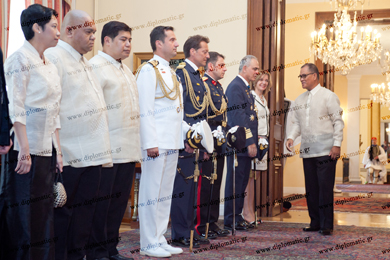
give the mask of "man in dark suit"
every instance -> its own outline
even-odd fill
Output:
[[[0,97],[1,101],[0,108],[0,155],[6,155],[10,149],[12,145],[12,141],[10,138],[10,130],[12,126],[10,121],[8,107],[8,100],[5,81],[3,63],[3,53],[0,47]],[[4,254],[8,248],[5,248],[6,242],[5,236],[6,232],[4,228],[7,223],[3,217],[5,216],[4,211],[6,211],[6,187],[7,182],[4,173],[5,168],[7,164],[6,161],[9,156],[1,156],[1,162],[0,185],[0,259],[6,259]]]
[[[208,50],[209,38],[202,36],[196,35],[188,38],[183,47],[184,53],[186,58],[184,63],[180,63],[176,72],[180,79],[183,89],[184,120],[190,125],[192,125],[203,120],[207,120],[207,109],[208,103],[205,95],[206,90],[200,74],[199,67],[204,67],[209,57]],[[194,219],[192,218],[194,209],[194,201],[193,197],[195,185],[193,179],[185,179],[194,174],[195,164],[195,159],[194,154],[187,153],[186,151],[179,152],[178,170],[176,174],[174,185],[173,195],[182,193],[185,195],[180,199],[172,200],[171,211],[171,223],[173,244],[182,247],[190,247],[190,231],[192,227]],[[204,239],[195,233],[194,247],[199,247],[199,243],[209,244],[208,239]],[[208,159],[209,157],[204,151],[200,151],[200,155],[199,160]],[[203,166],[199,163],[199,170]]]
[[[239,67],[239,75],[228,85],[226,92],[230,107],[234,106],[234,109],[228,109],[228,121],[230,126],[237,126],[245,127],[246,131],[246,146],[247,150],[243,153],[238,153],[238,166],[235,167],[235,194],[233,194],[233,165],[234,155],[227,156],[227,173],[225,191],[225,197],[234,196],[235,204],[235,226],[237,230],[247,230],[255,227],[244,220],[241,214],[243,209],[244,197],[245,190],[248,183],[252,158],[256,156],[257,152],[258,134],[257,135],[258,123],[255,107],[254,99],[249,90],[249,83],[255,80],[259,70],[259,64],[257,58],[251,55],[246,55],[241,61]],[[233,219],[233,199],[225,201],[224,214],[224,224],[226,229],[232,229]]]
[[[223,237],[229,235],[229,231],[218,227],[217,223],[219,216],[219,212],[220,190],[225,160],[225,145],[221,142],[214,142],[214,155],[217,159],[217,177],[214,181],[212,193],[210,199],[211,186],[210,181],[203,177],[198,183],[198,187],[201,186],[200,200],[197,204],[199,205],[196,210],[195,228],[199,235],[205,238],[206,225],[208,218],[208,209],[210,206],[210,220],[209,225],[208,238],[211,239],[219,237]],[[224,56],[216,52],[209,52],[210,57],[207,61],[205,66],[206,72],[203,78],[204,83],[207,84],[208,90],[207,90],[210,94],[211,100],[209,100],[208,115],[208,122],[212,131],[216,131],[218,127],[226,134],[227,120],[227,99],[219,80],[223,78],[225,73],[227,70],[224,59]],[[215,158],[211,158],[203,162],[202,170],[203,175],[210,176],[214,171],[213,162]]]

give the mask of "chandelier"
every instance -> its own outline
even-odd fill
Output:
[[[362,11],[363,13],[363,8],[365,1],[366,0],[330,0],[330,4],[332,7],[333,3],[334,3],[336,11],[340,13],[344,8],[351,9],[356,9],[357,4],[359,1],[362,6]]]
[[[376,60],[382,51],[382,47],[380,43],[380,35],[375,29],[373,33],[371,27],[361,28],[360,37],[356,31],[357,24],[356,17],[356,10],[352,21],[348,12],[348,7],[354,7],[359,0],[334,0],[339,8],[343,7],[343,11],[334,14],[334,19],[333,26],[330,26],[330,32],[327,36],[327,27],[324,23],[318,34],[315,30],[311,35],[311,41],[310,52],[317,58],[323,61],[323,63],[333,66],[342,71],[342,75],[346,75],[355,67],[365,64],[369,64]]]
[[[388,85],[388,89],[386,91],[385,84],[386,83],[382,83],[381,85],[376,84],[372,84],[371,87],[371,91],[370,100],[376,103],[380,103],[380,104],[385,106],[389,108],[390,110],[390,82],[388,82],[387,85]]]
[[[384,64],[381,64],[382,69],[383,71],[382,73],[385,77],[386,75],[386,81],[390,82],[390,55],[389,51],[386,51],[384,55],[385,57]]]

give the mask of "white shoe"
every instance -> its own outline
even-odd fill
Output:
[[[336,188],[334,188],[333,192],[336,193],[342,193],[342,190],[340,190]]]
[[[171,253],[159,247],[158,248],[146,250],[140,251],[140,255],[145,255],[153,257],[171,257]]]
[[[183,250],[181,248],[177,248],[173,247],[168,244],[164,244],[166,245],[159,246],[163,249],[173,255],[175,254],[179,254],[183,253]]]

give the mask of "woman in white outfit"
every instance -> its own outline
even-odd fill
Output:
[[[266,97],[271,87],[271,81],[270,74],[262,70],[251,86],[251,92],[255,99],[255,105],[257,110],[258,120],[258,132],[259,142],[263,142],[260,140],[267,140],[269,135],[269,119],[270,113],[268,108],[267,103]],[[255,224],[254,202],[254,175],[249,178],[248,184],[246,190],[247,195],[244,200],[243,217],[246,221],[250,223]],[[267,152],[261,161],[255,158],[256,164],[254,165],[252,161],[252,168],[250,169],[255,169],[256,176],[258,181],[260,175],[260,171],[266,171],[268,162],[267,161]]]

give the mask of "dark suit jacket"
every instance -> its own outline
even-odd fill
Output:
[[[12,126],[10,122],[8,107],[8,98],[6,90],[4,71],[3,64],[3,56],[1,48],[0,49],[0,117],[1,115],[0,122],[0,145],[3,146],[8,146],[10,143],[10,130]]]
[[[252,144],[258,145],[258,122],[256,112],[254,109],[255,108],[254,99],[249,90],[241,78],[237,76],[228,86],[226,91],[226,95],[228,99],[228,106],[227,113],[229,126],[233,127],[237,125],[250,129],[252,133],[252,137],[246,139],[246,143],[245,146],[247,147]],[[246,153],[238,153],[238,156],[249,156],[247,151]]]
[[[195,93],[199,104],[203,104],[203,99],[206,91],[205,90],[204,84],[199,74],[186,62],[184,69],[187,70]],[[190,99],[190,95],[189,95],[184,76],[182,68],[175,71],[180,78],[183,89],[183,98],[184,114],[192,114],[199,112],[194,108]],[[207,120],[206,113],[206,109],[197,116],[193,117],[188,117],[184,115],[184,120],[190,125],[192,125],[203,120]]]

